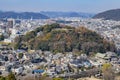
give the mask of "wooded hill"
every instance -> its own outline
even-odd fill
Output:
[[[44,51],[52,51],[56,53],[59,52],[70,52],[74,50],[82,51],[83,52],[87,54],[91,53],[89,52],[94,52],[94,53],[98,52],[102,52],[103,53],[107,51],[113,51],[114,53],[115,49],[115,45],[111,42],[107,41],[100,36],[100,35],[93,31],[87,29],[83,27],[73,28],[75,27],[66,26],[62,26],[58,24],[54,23],[56,24],[47,25],[40,27],[39,27],[33,31],[28,32],[26,35],[17,37],[15,39],[14,45],[15,49],[33,49],[38,50],[40,49]]]

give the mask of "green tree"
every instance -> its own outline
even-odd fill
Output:
[[[56,28],[60,28],[60,25],[56,23],[49,25],[45,25],[43,31],[45,33],[51,32],[52,30]]]
[[[7,77],[7,80],[16,80],[16,77],[15,76],[11,71]]]
[[[53,78],[53,80],[63,80],[65,79],[59,78]]]
[[[31,39],[36,37],[37,33],[34,31],[29,31],[31,32],[27,32],[25,36],[23,38],[24,41],[29,41]]]
[[[18,57],[19,57],[20,60],[23,56],[23,53],[19,53]]]
[[[108,63],[104,64],[103,64],[102,70],[103,74],[103,79],[106,80],[115,80],[115,75],[113,70],[112,69],[112,65]]]
[[[0,76],[0,80],[6,80],[6,78],[2,76]]]
[[[43,31],[43,27],[39,27],[35,29],[36,34],[37,33],[41,31]]]
[[[18,36],[14,39],[14,43],[12,43],[15,50],[20,48],[20,47],[22,40],[23,36]]]
[[[4,34],[0,35],[0,41],[4,40],[4,35],[2,35]]]

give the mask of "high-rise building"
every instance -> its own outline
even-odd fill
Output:
[[[13,28],[15,20],[14,22],[14,19],[9,19],[7,20],[8,24],[8,28]]]

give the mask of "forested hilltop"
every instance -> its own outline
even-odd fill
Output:
[[[93,31],[87,29],[83,27],[73,28],[75,27],[66,26],[62,26],[58,24],[54,23],[56,24],[47,25],[40,27],[32,31],[26,33],[26,35],[22,36],[16,37],[14,41],[14,45],[15,49],[23,49],[30,50],[28,49],[34,50],[38,50],[40,49],[44,51],[51,51],[55,53],[60,52],[70,52],[74,50],[75,50],[88,54],[91,52],[96,53],[96,52],[100,52],[103,53],[107,51],[111,51],[115,52],[115,45],[113,43],[106,40],[101,37],[100,35]]]

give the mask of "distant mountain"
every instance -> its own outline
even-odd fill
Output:
[[[120,9],[112,9],[114,10],[109,10],[98,14],[93,17],[93,18],[97,19],[96,18],[100,19],[98,18],[102,18],[106,20],[114,20],[119,21],[120,19]]]
[[[46,11],[41,11],[41,13],[48,16],[52,18],[59,17],[77,17],[86,18],[90,18],[94,16],[95,14],[88,13],[76,12],[60,12],[48,11],[44,12]]]
[[[50,18],[63,17],[76,17],[87,18],[91,18],[95,15],[90,13],[74,12],[61,12],[47,11],[46,12],[44,11],[38,12],[40,13],[30,12],[19,12],[21,13],[17,12],[9,11],[6,12],[0,11],[0,18],[13,18],[17,19],[15,18],[28,19],[32,19],[30,18],[37,19],[46,19]]]
[[[28,19],[32,19],[30,18],[37,19],[48,19],[49,17],[40,13],[26,12],[21,12],[21,13],[9,11],[10,12],[6,12],[0,11],[0,18],[13,18],[17,19],[15,18]]]

